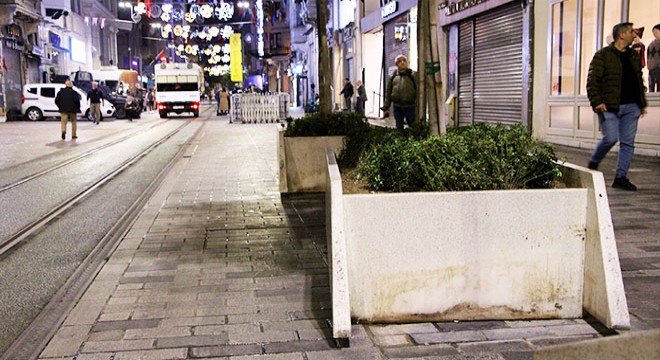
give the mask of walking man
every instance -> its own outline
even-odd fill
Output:
[[[385,97],[385,104],[381,109],[384,113],[385,118],[389,116],[389,110],[392,104],[397,130],[404,130],[404,118],[410,128],[415,122],[415,111],[417,95],[416,81],[415,79],[417,73],[409,69],[406,56],[402,55],[398,55],[395,60],[397,68],[388,81]]]
[[[94,123],[97,125],[99,124],[101,115],[101,104],[104,104],[104,99],[103,95],[100,90],[98,90],[98,82],[92,82],[92,88],[87,94],[87,100],[90,104],[90,112],[92,115]]]
[[[365,102],[367,101],[367,97],[366,93],[365,88],[361,80],[357,80],[359,81],[356,81],[357,90],[356,111],[360,114],[364,116],[365,110]]]
[[[63,141],[66,136],[67,122],[72,121],[72,139],[77,139],[77,114],[80,113],[81,101],[81,96],[73,88],[73,83],[68,79],[65,83],[66,87],[59,91],[55,99],[55,103],[58,107],[61,117],[61,137]]]
[[[349,78],[344,79],[345,84],[341,92],[339,94],[344,96],[346,106],[345,111],[349,111],[350,112],[352,108],[352,98],[354,94],[354,88],[349,79]]]
[[[646,113],[646,102],[642,77],[640,54],[630,47],[635,37],[632,23],[621,23],[614,26],[612,34],[614,42],[598,51],[594,56],[590,64],[587,81],[587,93],[593,111],[597,113],[603,136],[597,145],[588,164],[588,168],[595,170],[611,148],[618,142],[620,147],[617,162],[617,167],[613,187],[631,191],[635,191],[637,187],[628,180],[627,174],[632,162],[638,119]]]

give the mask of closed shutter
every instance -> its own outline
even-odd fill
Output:
[[[473,106],[472,67],[472,38],[473,20],[471,19],[459,23],[458,76],[458,122],[459,126],[472,124]]]
[[[475,18],[474,59],[473,115],[475,123],[479,122],[522,123],[522,51],[523,13],[519,2],[499,8],[494,11]]]

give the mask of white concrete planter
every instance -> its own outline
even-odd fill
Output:
[[[333,294],[333,321],[335,337],[350,337],[350,318],[372,322],[438,321],[467,320],[579,318],[585,309],[609,327],[629,328],[629,319],[605,188],[601,173],[568,164],[562,167],[569,189],[369,194],[342,194],[341,180],[332,151],[326,151],[328,188],[326,192],[327,231]]]
[[[305,137],[284,137],[284,132],[280,129],[278,144],[279,176],[280,192],[288,193],[307,192],[324,192],[326,188],[325,149],[330,147],[336,152],[341,151],[344,136]]]

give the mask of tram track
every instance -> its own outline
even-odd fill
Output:
[[[34,234],[50,222],[70,209],[116,176],[148,154],[156,148],[174,136],[191,123],[190,120],[186,122],[174,129],[146,148],[127,159],[97,180],[76,194],[66,199],[41,216],[26,225],[12,235],[4,239],[0,239],[0,258]],[[51,167],[34,174],[30,177],[3,187],[0,192],[14,188],[29,181],[81,160],[109,146],[118,144],[129,139],[134,135],[129,135],[102,146],[86,152],[74,158]]]
[[[76,163],[109,147],[119,144],[143,133],[142,129],[131,132],[109,142],[85,151],[82,153],[74,157],[50,166],[48,168],[35,172],[9,184],[0,186],[0,193],[11,189],[21,185],[69,165]],[[150,125],[149,130],[150,130],[167,123],[167,121],[160,121],[155,124]]]
[[[94,199],[97,190],[102,190],[98,193],[108,193],[107,183],[111,189],[116,186],[109,182],[115,178],[120,182],[124,172],[123,181],[138,169],[134,165],[152,153],[163,153],[155,150],[166,143],[165,148],[172,148],[174,143],[168,143],[174,137],[185,140],[174,154],[160,169],[157,174],[123,214],[104,235],[70,276],[38,314],[14,341],[4,354],[0,350],[0,360],[9,359],[36,359],[43,350],[54,333],[77,302],[108,259],[109,255],[114,251],[129,231],[146,203],[156,191],[165,177],[185,154],[190,151],[190,143],[203,128],[203,124],[188,120],[180,126],[163,136],[149,147],[127,159],[105,176],[70,198],[48,214],[40,218],[14,239],[13,244],[4,243],[1,258],[11,256],[13,249],[22,244],[28,244],[30,237],[42,231],[45,225],[60,220],[68,210],[72,210],[86,198]]]

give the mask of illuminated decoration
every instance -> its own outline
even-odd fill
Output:
[[[171,17],[174,22],[180,22],[183,20],[185,11],[182,8],[178,7],[176,8],[174,8],[171,14]]]
[[[230,37],[234,32],[232,28],[230,26],[226,25],[222,28],[221,32],[221,36],[225,39],[229,39]]]
[[[226,53],[230,53],[231,52],[231,48],[229,44],[224,44],[222,47],[222,52]],[[219,48],[221,46],[217,45],[215,45]],[[220,52],[220,50],[218,50],[214,52]]]
[[[223,2],[218,6],[216,6],[215,11],[215,15],[218,19],[227,21],[227,20],[231,19],[234,15],[234,7],[233,3],[227,3]]]
[[[214,26],[213,26],[208,29],[208,31],[209,35],[213,38],[218,36],[220,32],[220,29],[218,27]]]
[[[142,15],[146,14],[147,10],[146,4],[143,2],[139,2],[134,8],[134,12],[138,14]]]
[[[161,18],[162,21],[167,22],[170,20],[171,16],[170,17],[170,12],[163,12],[160,18]]]
[[[229,63],[231,59],[229,54],[225,54],[221,57],[221,61],[225,63]]]
[[[183,32],[183,27],[180,25],[176,25],[173,29],[173,31],[174,35],[179,37],[182,36]]]
[[[262,58],[264,55],[264,30],[263,25],[264,19],[263,4],[263,0],[256,0],[257,18],[257,29],[258,51],[258,55]]]
[[[201,6],[200,9],[199,13],[202,17],[207,19],[212,17],[214,12],[214,8],[210,5],[209,4],[205,4]]]
[[[185,20],[190,23],[195,21],[197,15],[190,12],[187,12],[185,15]]]
[[[155,18],[159,18],[162,14],[163,12],[160,6],[158,5],[152,5],[150,9],[151,17]]]
[[[238,82],[242,82],[243,80],[242,50],[241,35],[240,33],[236,34],[232,34],[230,38],[230,49],[231,47],[230,56],[230,75],[231,81]]]

